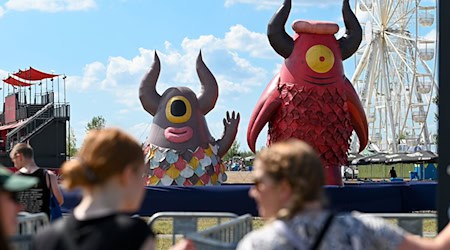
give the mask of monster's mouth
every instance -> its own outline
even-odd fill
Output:
[[[193,129],[187,126],[178,128],[170,127],[169,127],[165,129],[164,134],[165,138],[169,141],[175,143],[182,143],[187,141],[191,139],[193,135]]]
[[[335,83],[334,77],[320,77],[307,75],[308,78],[311,78],[309,79],[304,79],[304,81],[310,84],[317,85],[322,85],[320,86],[329,85]]]

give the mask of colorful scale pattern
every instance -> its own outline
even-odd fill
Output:
[[[173,185],[180,186],[192,186],[219,185],[227,180],[227,176],[225,172],[225,167],[220,158],[217,154],[218,150],[218,145],[213,145],[209,144],[208,148],[199,147],[194,151],[188,149],[183,151],[179,151],[171,149],[163,148],[150,144],[145,147],[144,152],[146,162],[146,166],[149,170],[147,185],[154,186],[169,186]]]
[[[333,167],[347,164],[347,152],[349,148],[353,128],[346,102],[347,98],[345,92],[341,89],[330,86],[320,86],[309,84],[305,86],[301,86],[291,83],[280,83],[279,88],[280,94],[279,98],[283,101],[280,109],[273,118],[269,121],[268,140],[268,144],[288,139],[294,137],[305,141],[314,147],[319,154],[325,167]]]

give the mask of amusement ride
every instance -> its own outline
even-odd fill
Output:
[[[437,95],[438,86],[436,80],[436,71],[437,57],[434,52],[437,47],[436,32],[431,31],[435,22],[436,8],[435,3],[429,1],[411,0],[356,0],[355,12],[359,16],[363,32],[363,37],[361,45],[354,56],[356,68],[351,80],[360,98],[366,114],[369,127],[369,136],[370,144],[380,151],[395,153],[401,151],[407,151],[418,147],[429,151],[434,139],[427,120],[434,116],[433,105],[433,98]],[[358,140],[353,138],[351,147],[354,152],[358,149]]]

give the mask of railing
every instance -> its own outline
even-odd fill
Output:
[[[31,123],[37,119],[41,118],[48,118],[48,114],[45,112],[47,111],[53,107],[53,103],[48,103],[50,104],[45,105],[42,109],[37,112],[33,116],[29,117],[27,121],[22,124],[22,125],[17,127],[10,131],[7,135],[8,138],[11,137],[16,134],[23,128]],[[43,117],[46,115],[47,115],[47,117]]]
[[[24,123],[10,131],[7,135],[6,146],[8,151],[13,147],[15,143],[23,142],[29,139],[47,125],[54,119],[57,118],[68,119],[70,114],[70,106],[65,103],[59,104],[55,104],[52,102],[46,105],[32,116],[27,119]]]
[[[253,218],[250,214],[246,214],[230,221],[224,223],[199,232],[188,234],[187,238],[193,241],[197,250],[203,250],[214,249],[219,250],[232,249],[236,249],[238,243],[247,233],[251,232],[253,228],[252,224]]]
[[[393,220],[398,226],[411,233],[416,235],[430,237],[434,236],[434,232],[424,232],[424,220],[437,220],[437,215],[432,213],[373,213],[371,214],[363,214],[363,216],[366,215],[381,217],[381,218],[389,220]]]
[[[235,249],[239,241],[248,233],[252,230],[252,222],[253,218],[249,213],[224,223],[207,229],[203,231],[188,234],[186,237],[194,242],[197,250],[210,249]],[[420,236],[431,237],[435,236],[433,232],[423,232],[424,220],[436,220],[436,214],[424,213],[379,213],[365,214],[365,213],[360,216],[374,216],[389,220],[396,223],[398,226],[411,233]]]
[[[18,230],[16,234],[10,238],[13,249],[27,250],[32,248],[31,244],[32,236],[45,227],[49,224],[48,216],[44,213],[40,213],[32,214],[25,212],[20,212],[17,217],[18,223]]]
[[[219,226],[223,219],[232,219],[237,218],[237,215],[233,213],[209,212],[159,212],[150,217],[148,221],[148,225],[152,228],[157,221],[165,218],[171,220],[172,224],[172,245],[175,244],[177,238],[179,238],[188,234],[193,233],[198,231],[198,223],[199,219],[210,218],[216,219]]]

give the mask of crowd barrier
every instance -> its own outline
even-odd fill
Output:
[[[348,185],[342,187],[334,186],[329,186],[325,187],[326,194],[330,208],[336,211],[351,211],[355,210],[367,213],[407,213],[415,211],[428,210],[436,210],[436,194],[437,182],[400,182],[398,183],[386,183],[382,184],[378,183],[371,184],[371,183]],[[255,201],[249,197],[248,192],[252,185],[221,185],[223,186],[193,187],[164,187],[152,186],[146,188],[146,194],[141,208],[139,212],[140,216],[151,216],[156,213],[169,211],[178,212],[227,212],[239,215],[250,214],[254,216],[258,215]],[[75,191],[73,192],[64,192],[65,201],[62,208],[64,212],[71,212],[74,207],[78,204],[81,198],[81,191]]]
[[[148,221],[148,224],[153,230],[155,225],[158,221],[162,221],[171,223],[172,229],[171,235],[172,239],[172,245],[174,245],[177,239],[185,236],[190,233],[197,232],[199,227],[199,223],[200,219],[215,219],[217,225],[221,225],[224,219],[233,219],[239,216],[235,214],[231,213],[222,213],[200,212],[159,212],[150,217]]]
[[[433,213],[376,213],[371,214],[363,214],[363,216],[375,216],[380,217],[384,219],[394,220],[393,222],[400,227],[409,232],[418,236],[433,237],[435,236],[437,229],[438,228],[434,228],[434,232],[424,232],[424,224],[425,220],[431,220],[435,221],[437,226],[437,215]]]
[[[246,214],[239,217],[230,221],[224,223],[199,232],[189,234],[186,238],[192,240],[197,250],[211,250],[209,249],[223,250],[236,249],[238,243],[247,233],[251,232],[253,228],[252,223],[253,218],[250,214]]]
[[[24,250],[32,249],[31,243],[32,237],[35,234],[40,230],[48,225],[49,221],[48,216],[44,213],[37,213],[33,214],[25,212],[20,212],[17,217],[18,224],[17,231],[16,235],[11,237],[11,242],[13,249],[17,249]]]
[[[235,249],[239,241],[248,233],[252,230],[252,215],[247,214],[220,225],[214,226],[206,230],[190,234],[186,238],[191,239],[194,243],[197,250],[204,250],[215,249],[224,250]],[[393,219],[398,226],[409,232],[420,236],[424,236],[423,227],[424,220],[428,220],[431,219],[436,220],[436,214],[409,213],[405,214],[384,213],[380,214],[375,213],[373,214],[364,214],[361,216],[376,216],[385,219]]]

